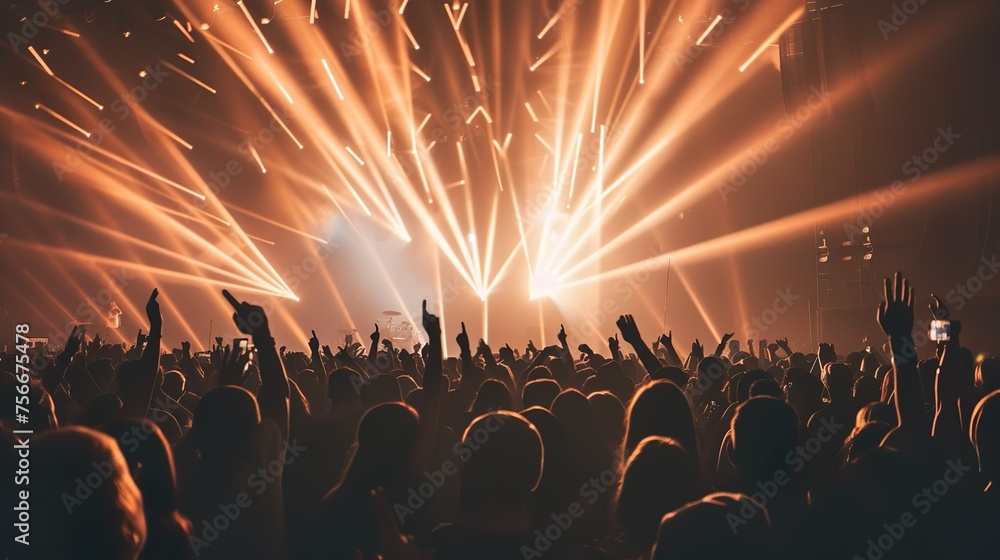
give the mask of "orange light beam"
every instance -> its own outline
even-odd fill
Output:
[[[696,42],[696,46],[701,46],[704,40],[709,36],[712,31],[722,19],[722,15],[721,14],[716,17],[705,31],[699,38]]]
[[[744,72],[746,68],[756,60],[764,51],[767,47],[776,42],[784,31],[796,21],[805,11],[805,6],[802,5],[783,21],[781,25],[776,29],[765,39],[751,56],[739,69],[740,72]]]
[[[242,0],[238,0],[237,5],[239,6],[255,32],[265,47],[268,53],[271,54],[274,52],[244,4]]]
[[[35,104],[35,108],[46,112],[63,123],[84,135],[85,137],[90,138],[91,134],[68,119],[55,111],[42,104]]]
[[[54,73],[37,52],[34,47],[29,45],[28,50],[33,56],[41,66],[44,71],[50,76],[54,76]]]

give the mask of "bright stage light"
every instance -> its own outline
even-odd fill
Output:
[[[539,271],[532,278],[530,288],[530,300],[550,297],[556,292],[559,287],[559,280],[546,271]]]

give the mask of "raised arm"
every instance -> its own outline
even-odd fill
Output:
[[[561,355],[561,360],[572,368],[573,362],[572,353],[568,345],[568,337],[563,325],[561,323],[559,332],[557,335],[562,350]]]
[[[162,318],[157,300],[158,290],[154,288],[146,306],[147,317],[150,323],[149,334],[145,337],[146,343],[139,360],[139,369],[136,373],[135,385],[130,388],[129,394],[122,395],[123,404],[122,416],[128,418],[145,418],[155,384],[158,371],[162,332]]]
[[[262,418],[268,418],[275,422],[279,429],[283,441],[287,441],[289,428],[289,383],[280,357],[270,332],[267,318],[263,309],[259,306],[236,300],[227,290],[222,290],[223,294],[234,309],[233,319],[240,331],[251,336],[258,355],[261,384],[257,395]]]
[[[63,352],[58,355],[55,361],[54,365],[46,368],[42,373],[42,380],[44,389],[51,395],[54,395],[62,382],[74,356],[80,349],[82,342],[78,330],[78,326],[74,325],[73,329],[66,341]]]
[[[428,336],[428,351],[423,380],[423,393],[424,397],[421,408],[418,412],[420,417],[420,432],[418,438],[419,465],[429,464],[433,457],[437,435],[442,393],[444,387],[442,335],[439,318],[427,311],[427,300],[424,300],[422,310],[422,324]]]
[[[318,379],[319,384],[318,393],[321,395],[328,395],[327,388],[328,382],[326,369],[322,357],[320,346],[320,342],[314,330],[311,331],[312,336],[309,341],[309,345],[311,357],[311,368]],[[323,409],[329,404],[328,398],[321,399]],[[315,411],[318,413],[323,411]]]
[[[733,337],[735,333],[725,333],[715,351],[712,356],[721,357],[729,341]]]
[[[888,337],[892,353],[894,398],[899,424],[892,432],[898,432],[896,440],[901,436],[910,442],[916,439],[922,439],[928,435],[921,432],[921,420],[923,405],[922,392],[917,370],[917,357],[912,335],[914,322],[913,289],[901,273],[897,272],[892,280],[887,278],[884,282],[884,300],[878,307],[877,320]]]
[[[609,349],[611,353],[613,360],[619,363],[624,362],[622,354],[620,350],[620,343],[618,337],[618,333],[613,337],[608,338]]]
[[[676,367],[682,367],[682,362],[672,343],[672,330],[665,334],[661,335],[659,339],[660,346],[663,348],[666,354],[666,358],[668,365]]]
[[[377,323],[375,323],[375,331],[370,335],[371,345],[367,357],[368,367],[369,366],[377,370],[376,362],[378,353],[378,347],[380,339],[380,331]]]
[[[632,315],[621,315],[617,321],[616,324],[622,336],[633,348],[637,356],[643,365],[647,372],[651,374],[661,367],[659,360],[657,359],[650,348],[643,340],[637,325]]]
[[[461,323],[462,328],[461,332],[456,337],[456,341],[460,349],[460,355],[463,374],[472,370],[474,366],[473,361],[473,356],[471,352],[470,342],[464,322]]]

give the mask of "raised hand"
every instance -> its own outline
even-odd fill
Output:
[[[559,333],[557,334],[557,338],[561,345],[565,346],[567,343],[567,334],[563,325],[561,323]]]
[[[146,342],[148,338],[143,333],[141,328],[140,328],[137,335],[136,340],[136,347],[141,349]]]
[[[470,343],[468,334],[464,322],[461,323],[462,328],[461,332],[456,336],[456,341],[462,353],[470,353]]]
[[[517,359],[514,357],[514,353],[509,344],[505,344],[504,346],[499,348],[498,352],[499,352],[501,361],[506,364],[512,364]]]
[[[621,334],[622,338],[634,346],[642,343],[641,335],[637,325],[632,315],[621,315],[616,322],[616,325]]]
[[[620,343],[618,337],[618,333],[613,337],[609,337],[608,342],[609,348],[613,356],[617,356],[620,349]]]
[[[914,323],[914,290],[900,272],[896,272],[892,280],[885,278],[884,283],[884,301],[880,303],[877,314],[877,319],[884,332],[891,338],[911,337]]]
[[[246,366],[249,361],[250,354],[239,348],[235,348],[231,349],[227,346],[222,352],[221,368],[219,374],[219,381],[220,385],[226,385],[243,386],[248,377],[246,370]]]
[[[429,338],[432,342],[437,341],[439,345],[440,343],[441,330],[439,317],[429,312],[427,308],[427,300],[423,300],[422,311],[422,323],[425,330],[428,334]]]
[[[262,307],[244,301],[240,303],[231,293],[224,289],[222,292],[234,310],[233,318],[234,322],[242,333],[253,336],[256,344],[258,338],[270,338],[270,334],[268,322],[266,315]]]
[[[775,340],[776,347],[780,348],[789,352],[790,353],[788,338],[787,337],[782,339],[780,338]]]
[[[224,345],[224,341],[222,337],[215,337],[216,346],[220,348]]]
[[[318,354],[320,349],[320,342],[314,330],[311,331],[312,336],[309,340],[308,343],[311,353],[314,356]]]
[[[949,318],[950,314],[948,307],[943,304],[938,296],[934,294],[931,294],[932,300],[929,307],[934,319],[942,320],[946,320]]]
[[[157,301],[158,293],[158,289],[154,288],[146,305],[146,311],[150,324],[150,335],[154,336],[158,334],[162,325],[162,319],[159,304]]]
[[[74,356],[80,349],[82,342],[81,338],[82,334],[78,336],[78,325],[74,325],[71,333],[66,341],[64,348],[64,352],[65,356],[70,358]]]
[[[658,340],[659,344],[665,348],[672,347],[672,330],[665,334],[661,334]]]
[[[577,349],[584,354],[589,358],[595,354],[593,350],[585,343],[580,343]]]
[[[334,361],[335,357],[329,345],[323,345],[322,348],[323,355],[327,358],[328,361]]]
[[[538,349],[534,346],[533,341],[529,340],[527,345],[526,348],[526,354],[531,354],[533,355],[538,353]]]
[[[380,338],[380,334],[379,327],[377,323],[375,323],[375,327],[374,331],[370,336],[371,343],[373,348],[377,348]]]
[[[699,339],[695,339],[695,340],[692,344],[691,350],[691,354],[695,356],[699,361],[704,359],[704,346],[700,343]]]
[[[716,356],[721,356],[725,350],[726,346],[735,333],[725,333],[722,338],[713,355]]]

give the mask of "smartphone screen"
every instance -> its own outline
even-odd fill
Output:
[[[933,342],[950,341],[950,321],[942,320],[932,320],[930,327],[929,337]]]

